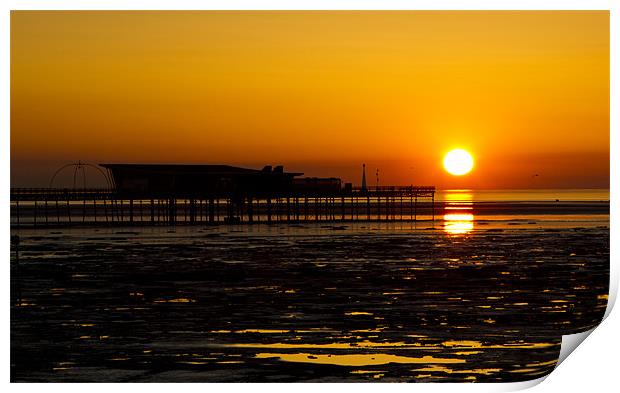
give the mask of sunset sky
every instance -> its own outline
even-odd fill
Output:
[[[17,11],[11,17],[11,186],[46,186],[55,169],[69,162],[223,163],[258,168],[270,163],[311,176],[336,176],[360,184],[362,163],[366,163],[369,183],[374,185],[377,167],[382,185],[420,184],[448,188],[589,188],[609,186],[609,15],[608,11],[544,12],[537,11],[365,12],[43,12]],[[442,168],[443,155],[453,148],[467,149],[476,159],[472,173],[456,178]]]

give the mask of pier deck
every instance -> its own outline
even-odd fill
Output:
[[[15,188],[11,189],[11,227],[19,227],[86,225],[146,225],[272,223],[295,223],[315,221],[335,222],[358,221],[377,221],[434,220],[435,210],[435,187],[397,186],[383,186],[365,190],[357,188],[336,192],[282,192],[277,195],[194,195],[182,197],[161,194],[147,195],[129,195],[106,189]]]

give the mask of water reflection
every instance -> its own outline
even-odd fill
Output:
[[[470,213],[466,214],[444,214],[444,231],[452,235],[456,235],[469,233],[473,230],[474,226],[473,222],[474,218],[473,214]]]
[[[380,353],[360,354],[322,354],[300,353],[259,353],[254,356],[259,359],[272,358],[277,358],[282,361],[291,362],[326,364],[344,366],[364,366],[383,365],[391,363],[409,363],[413,364],[417,363],[426,364],[442,364],[467,363],[464,359],[433,357],[428,355],[421,357],[412,357],[397,355]]]
[[[473,194],[472,190],[464,189],[458,189],[454,190],[445,190],[443,196],[444,201],[448,203],[456,203],[467,202],[471,204],[473,200]]]
[[[466,234],[472,231],[474,227],[473,202],[473,193],[469,190],[446,190],[444,197],[445,202],[444,209],[444,231],[451,235],[459,235]]]

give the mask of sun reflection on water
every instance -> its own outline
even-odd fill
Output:
[[[457,235],[464,234],[468,233],[472,231],[474,227],[474,222],[473,224],[474,216],[470,213],[466,214],[462,213],[453,213],[449,214],[444,214],[444,231],[452,235]]]
[[[468,190],[448,190],[444,196],[445,203],[444,208],[445,213],[443,217],[444,221],[444,231],[451,235],[462,235],[471,232],[474,228],[473,201],[473,194]]]
[[[381,353],[361,354],[322,354],[300,353],[259,353],[254,356],[259,359],[272,358],[277,358],[282,361],[289,362],[294,362],[337,365],[344,366],[362,366],[383,365],[392,363],[448,364],[461,363],[466,363],[464,359],[435,357],[427,355],[420,357],[413,357]]]

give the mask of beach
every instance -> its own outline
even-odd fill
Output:
[[[595,210],[562,206],[564,214],[544,214],[529,210],[519,215],[470,215],[462,210],[438,216],[437,221],[200,226],[25,229],[11,231],[20,235],[19,262],[11,254],[11,381],[196,381],[203,382],[518,381],[536,378],[552,371],[558,357],[562,335],[588,330],[600,323],[607,303],[609,272],[609,229],[608,202]]]

